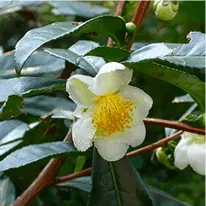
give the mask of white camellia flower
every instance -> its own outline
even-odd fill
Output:
[[[84,151],[91,147],[93,142],[99,153],[106,161],[116,161],[123,157],[126,153],[130,145],[135,147],[141,144],[145,137],[145,128],[143,120],[148,114],[153,102],[150,96],[140,89],[128,85],[131,80],[133,73],[133,71],[127,68],[122,64],[114,62],[110,62],[102,66],[95,78],[89,76],[81,75],[74,75],[67,80],[66,89],[70,96],[70,97],[77,105],[74,115],[79,118],[73,126],[72,133],[73,141],[76,148],[80,151]]]
[[[185,168],[189,165],[193,168],[193,170],[199,174],[204,175],[205,175],[205,137],[204,135],[200,135],[187,132],[184,132],[180,141],[176,147],[174,153],[175,161],[174,163],[177,168],[181,169],[181,170]]]

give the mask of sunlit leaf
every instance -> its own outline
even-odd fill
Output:
[[[75,27],[71,22],[58,22],[45,26],[41,28],[33,29],[26,33],[24,37],[18,42],[16,46],[15,58],[18,67],[16,71],[20,73],[22,67],[25,62],[31,54],[41,46],[46,43],[66,35],[69,36],[80,36],[81,34],[95,32],[111,36],[119,46],[124,44],[125,30],[125,25],[124,21],[120,18],[116,16],[101,16],[89,20]]]
[[[52,143],[47,143],[35,145],[27,146],[13,152],[0,162],[0,171],[4,171],[10,169],[12,169],[24,166],[43,159],[48,158],[63,156],[71,154],[77,154],[78,152],[72,145],[66,142],[50,142]]]
[[[10,95],[25,96],[29,96],[37,94],[46,93],[53,92],[51,91],[64,90],[65,88],[65,81],[56,79],[39,77],[20,77],[20,78],[0,79],[0,102],[2,102],[6,100]]]

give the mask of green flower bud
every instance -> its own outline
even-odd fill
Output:
[[[170,154],[168,154],[167,148],[160,147],[156,149],[156,156],[159,162],[164,165],[168,168],[172,170],[174,170],[177,168],[174,165],[174,160],[172,155]]]
[[[136,30],[136,25],[134,23],[130,22],[128,22],[127,24],[126,22],[126,27],[127,33],[131,36],[133,36],[135,34]]]
[[[174,18],[176,15],[178,11],[179,7],[179,2],[177,1],[171,1],[159,0],[155,0],[153,4],[153,9],[154,11],[156,16],[161,20],[168,21]]]

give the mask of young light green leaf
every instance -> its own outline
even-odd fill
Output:
[[[8,206],[12,205],[12,204],[15,199],[16,195],[15,192],[16,194],[15,188],[13,184],[9,178],[3,175],[3,176],[0,177],[0,205],[3,206]]]
[[[17,150],[9,155],[4,159],[0,162],[0,171],[4,171],[10,169],[18,168],[38,161],[43,159],[48,158],[70,155],[75,154],[73,155],[78,154],[78,152],[70,143],[64,142],[50,142],[52,143],[48,143],[33,145],[24,147],[18,150]]]
[[[4,102],[10,95],[25,96],[29,96],[37,94],[48,93],[54,91],[60,90],[64,90],[65,88],[65,81],[56,79],[39,77],[19,77],[21,78],[1,79],[0,82],[0,102]]]
[[[129,163],[126,157],[119,160],[115,162],[108,162],[102,159],[95,149],[94,154],[92,170],[92,180],[93,184],[92,189],[90,196],[89,205],[94,206],[106,205],[111,206],[115,205],[119,206],[126,205],[132,205],[137,206],[142,205],[153,206],[153,204],[149,192],[140,178],[133,169]]]
[[[16,69],[17,73],[20,73],[22,67],[25,62],[32,53],[44,44],[48,42],[67,35],[72,36],[72,35],[79,36],[85,33],[95,32],[104,34],[105,35],[109,35],[119,45],[124,45],[125,29],[125,25],[124,21],[120,18],[116,16],[101,16],[89,20],[75,27],[71,22],[57,22],[46,26],[41,28],[33,29],[26,33],[24,37],[18,42],[16,46],[15,59],[17,63],[18,68]]]
[[[115,47],[111,47],[101,46],[103,47],[98,47],[92,50],[85,54],[86,56],[90,55],[93,56],[97,56],[101,57],[106,61],[114,61],[118,62],[123,60],[127,58],[130,54],[131,53],[127,50]]]

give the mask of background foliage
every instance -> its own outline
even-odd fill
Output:
[[[0,99],[0,160],[15,150],[31,144],[37,144],[55,141],[58,146],[68,149],[68,145],[60,144],[71,125],[71,111],[75,110],[75,106],[69,99],[67,93],[63,91],[65,80],[68,76],[68,70],[74,70],[74,65],[80,56],[97,47],[98,43],[93,43],[90,49],[84,43],[84,47],[72,46],[78,39],[75,35],[69,38],[69,34],[58,40],[49,42],[39,51],[33,54],[24,65],[21,74],[25,78],[23,82],[19,79],[9,79],[17,76],[15,70],[19,70],[15,65],[13,51],[16,44],[26,32],[33,28],[41,27],[54,22],[65,21],[82,22],[96,16],[104,14],[114,14],[117,2],[113,1],[107,2],[92,2],[88,3],[55,1],[41,2],[24,1],[16,4],[8,1],[0,2],[0,46],[1,50],[0,61],[1,94]],[[188,168],[183,171],[170,170],[156,161],[155,157],[151,152],[130,159],[132,164],[140,173],[146,183],[169,193],[178,199],[196,206],[203,206],[205,201],[204,196],[204,177],[198,175]],[[164,42],[171,43],[187,43],[186,36],[190,31],[199,31],[205,33],[205,1],[182,1],[177,16],[171,22],[158,21],[151,8],[132,48],[134,50],[150,43]],[[155,100],[154,105],[150,113],[151,117],[173,120],[179,119],[195,102],[172,103],[175,97],[185,95],[184,91],[163,81],[138,73],[131,83],[141,88]],[[5,205],[9,205],[16,197],[24,191],[49,160],[45,158],[35,163],[13,170],[9,170],[1,174],[0,185],[0,197],[4,197]],[[75,182],[49,188],[41,193],[32,205],[53,205],[58,206],[77,205],[82,206],[86,205],[88,194],[91,188],[88,178],[82,186],[75,186]],[[74,172],[91,166],[92,152],[88,151],[84,159],[76,152],[69,156],[58,174],[59,176]],[[148,126],[146,139],[144,145],[148,144],[165,137],[165,129]],[[94,59],[87,57],[75,72],[86,73],[82,68],[86,65],[90,68],[90,75],[94,75],[103,63],[103,59],[95,57],[99,64],[93,65]],[[136,1],[127,1],[123,16],[127,22],[131,20],[136,5]],[[81,36],[81,38],[97,42],[101,45],[105,45],[107,41],[106,36],[90,33]],[[63,49],[68,49],[69,54],[62,59],[54,57],[62,54]],[[200,79],[204,80],[203,72],[195,70],[196,74]],[[128,54],[123,50],[120,56],[124,59]],[[31,87],[20,87],[28,81]],[[70,63],[63,61],[69,59]],[[69,148],[72,152],[74,148]],[[56,77],[60,77],[57,81]]]

